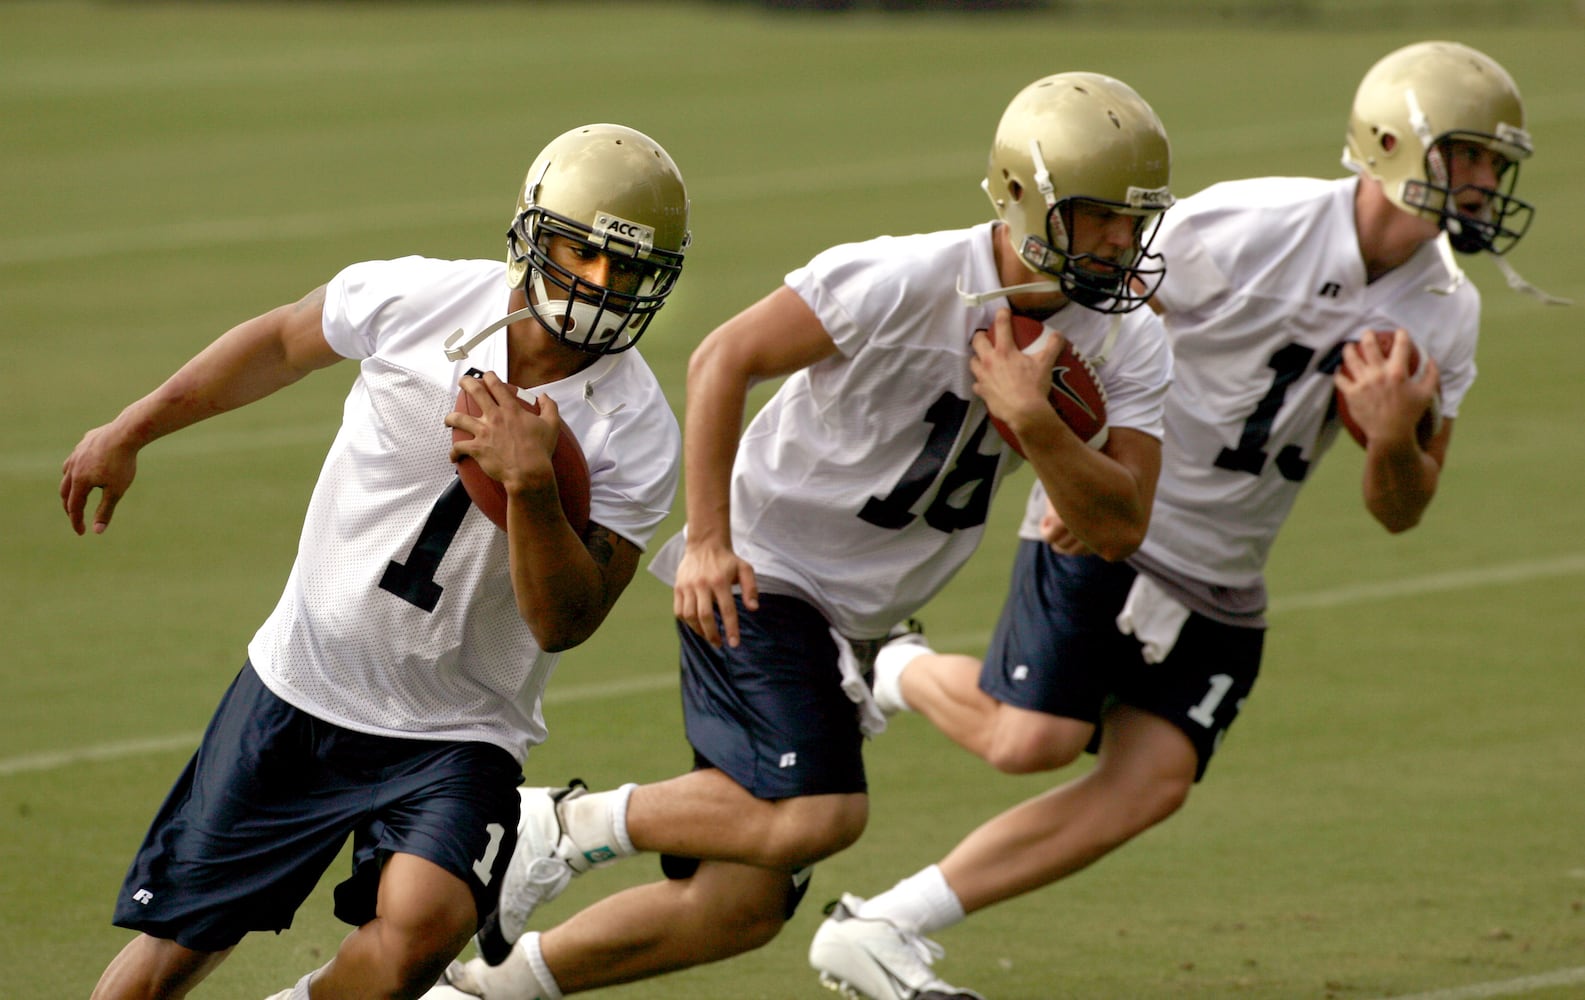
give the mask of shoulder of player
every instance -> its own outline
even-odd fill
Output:
[[[1332,179],[1292,176],[1266,176],[1216,182],[1199,191],[1179,199],[1165,214],[1169,218],[1185,216],[1213,210],[1228,211],[1246,210],[1250,211],[1279,210],[1292,206],[1327,200],[1340,195],[1342,188],[1352,186],[1353,178]]]
[[[613,355],[608,355],[578,374],[546,388],[556,400],[564,419],[580,438],[597,431],[600,436],[630,438],[636,431],[642,438],[659,442],[675,438],[680,442],[680,432],[674,411],[657,377],[634,349]]]

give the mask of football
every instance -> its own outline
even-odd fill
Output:
[[[565,516],[575,533],[582,535],[588,525],[590,509],[590,485],[587,461],[577,440],[563,422],[552,460],[561,505]],[[465,456],[457,462],[458,474],[470,499],[498,527],[505,529],[507,503],[505,486],[487,475],[481,466],[471,458]],[[460,391],[454,409],[478,417],[482,412],[465,391]],[[518,396],[519,404],[537,415],[539,409],[538,403]],[[473,435],[458,428],[452,428],[453,441],[469,440]]]
[[[1106,393],[1089,361],[1071,345],[1067,343],[1054,364],[1050,401],[1059,416],[1080,439],[1093,449],[1102,449],[1108,437]],[[1033,353],[1045,344],[1045,337],[1054,335],[1037,320],[1014,314],[1011,318],[1015,344],[1025,353]],[[992,416],[991,421],[1000,435],[1021,457],[1025,454],[1015,435],[1003,422]],[[988,336],[994,344],[994,330],[986,330]]]
[[[1439,387],[1438,392],[1416,426],[1416,435],[1420,446],[1423,450],[1440,430],[1442,418]],[[1338,419],[1360,447],[1367,447],[1367,436],[1350,415],[1345,398],[1341,392],[1334,390]],[[1396,331],[1388,330],[1371,330],[1384,354],[1390,351]],[[1419,370],[1421,357],[1419,349],[1411,340],[1409,344],[1409,371],[1411,376]]]

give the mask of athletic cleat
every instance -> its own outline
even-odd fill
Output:
[[[820,974],[820,984],[851,1000],[985,1000],[978,993],[952,986],[935,976],[930,964],[944,953],[940,946],[916,933],[904,930],[888,920],[861,918],[855,915],[864,900],[847,893],[827,907],[827,919],[820,925],[810,946],[809,962]]]
[[[484,997],[484,986],[476,980],[468,964],[458,960],[452,960],[446,968],[437,987],[444,986],[470,996]]]
[[[593,866],[564,834],[558,810],[561,801],[586,793],[587,789],[582,780],[574,779],[568,786],[561,788],[519,788],[521,806],[517,844],[502,883],[496,910],[486,918],[475,937],[479,952],[489,965],[498,965],[505,960],[536,909],[560,895],[572,878]]]
[[[889,630],[882,648],[895,645],[916,645],[928,650],[924,634],[924,627],[918,619],[910,618],[896,625]]]

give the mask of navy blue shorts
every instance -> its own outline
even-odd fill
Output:
[[[415,854],[464,879],[472,891],[480,919],[494,909],[500,882],[515,847],[521,770],[512,756],[493,744],[396,739],[351,732],[298,710],[272,694],[247,663],[222,699],[197,751],[163,804],[128,872],[115,908],[114,924],[206,952],[226,950],[252,930],[283,931],[351,835],[353,839],[352,875],[335,889],[335,915],[356,927],[373,919],[381,865],[391,853]]]
[[[1092,556],[1063,556],[1041,541],[1021,541],[1012,574],[1012,583],[982,668],[979,687],[1001,703],[1092,723],[1098,727],[1089,749],[1098,749],[1102,714],[1108,704],[1118,702],[1156,714],[1182,729],[1197,749],[1198,780],[1257,680],[1265,629],[1226,625],[1192,611],[1164,663],[1146,663],[1137,639],[1119,632],[1115,622],[1137,573],[1131,567]]]
[[[737,601],[741,640],[738,647],[713,647],[680,622],[682,698],[686,733],[697,757],[728,775],[759,799],[774,800],[808,795],[867,792],[857,708],[841,690],[837,648],[825,617],[804,600],[782,595],[761,595],[759,611],[750,611]]]

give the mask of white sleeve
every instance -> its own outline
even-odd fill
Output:
[[[1207,247],[1200,230],[1200,216],[1192,214],[1176,216],[1170,208],[1163,220],[1155,248],[1162,254],[1166,262],[1166,274],[1154,296],[1167,312],[1189,316],[1223,299],[1230,290],[1230,281]]]
[[[1115,355],[1099,368],[1098,374],[1107,393],[1107,421],[1110,426],[1137,430],[1159,439],[1164,437],[1164,406],[1167,393],[1172,381],[1173,359],[1164,328],[1159,319],[1146,308],[1126,316]]]
[[[402,296],[409,283],[403,280],[409,262],[419,262],[421,258],[410,257],[392,261],[367,261],[347,266],[326,284],[322,324],[327,343],[338,353],[349,359],[362,359],[374,356],[381,329],[390,323],[388,307]]]

